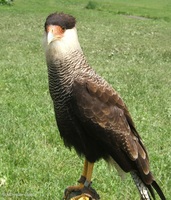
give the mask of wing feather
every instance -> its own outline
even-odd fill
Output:
[[[107,142],[108,145],[109,143],[112,149],[117,148],[125,154],[130,162],[135,162],[144,174],[147,175],[149,172],[149,163],[147,154],[144,146],[141,141],[141,139],[135,128],[134,124],[126,106],[123,101],[114,89],[106,82],[102,80],[98,82],[97,80],[77,79],[73,85],[73,104],[75,105],[74,109],[81,121],[85,122],[86,121],[91,121],[91,124],[94,124],[94,127],[98,126],[105,132],[109,135],[110,141]],[[97,137],[96,129],[94,128],[94,133]],[[98,136],[99,141],[101,136]]]

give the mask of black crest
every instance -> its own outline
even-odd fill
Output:
[[[74,27],[76,23],[76,21],[74,17],[70,15],[62,13],[53,13],[49,15],[46,20],[45,25],[45,31],[48,25],[56,25],[60,26],[65,29],[70,29]]]

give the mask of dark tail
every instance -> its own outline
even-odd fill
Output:
[[[155,196],[153,189],[154,188],[158,194],[161,199],[162,200],[166,200],[166,198],[163,193],[161,189],[155,180],[154,179],[151,185],[149,185],[145,184],[137,174],[136,172],[131,172],[132,177],[140,193],[141,199],[142,200],[151,200],[150,196],[151,193],[151,197],[155,200],[156,199]],[[150,191],[150,194],[149,193]]]
[[[155,180],[152,182],[152,187],[155,189],[159,196],[160,196],[161,200],[166,200],[166,198],[161,189]]]
[[[135,185],[136,185],[141,197],[141,200],[151,200],[149,193],[150,190],[151,195],[153,198],[154,200],[155,198],[154,193],[152,189],[152,187],[147,188],[147,187],[143,182],[139,176],[138,176],[136,172],[132,171],[133,172],[130,172],[133,179],[135,183]]]

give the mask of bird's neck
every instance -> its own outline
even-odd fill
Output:
[[[54,102],[59,102],[56,104],[60,104],[61,101],[64,104],[68,99],[64,97],[64,93],[66,97],[70,95],[72,91],[72,87],[74,80],[78,77],[83,76],[87,73],[87,69],[90,68],[82,52],[81,52],[77,50],[69,53],[62,59],[57,58],[53,60],[46,64],[48,64],[49,85],[51,96]]]
[[[60,102],[58,101],[64,102],[63,94],[70,94],[72,89],[72,85],[76,77],[81,76],[86,74],[88,69],[90,69],[90,68],[84,56],[77,37],[76,28],[72,29],[66,30],[65,34],[63,38],[64,39],[54,41],[49,45],[47,46],[46,51],[46,57],[48,68],[49,80],[50,92],[53,100]]]
[[[88,68],[89,70],[90,68],[83,53],[84,52],[78,51],[80,50],[76,50],[74,51],[69,53],[62,58],[55,57],[51,60],[48,62],[47,62],[49,74],[52,76],[62,84],[63,83],[65,83],[65,79],[69,80],[66,82],[73,82],[74,78],[81,75],[85,76],[84,75]]]
[[[89,66],[88,65],[84,56],[78,39],[77,32],[76,28],[75,27],[71,29],[67,29],[64,33],[63,37],[54,41],[48,45],[46,47],[46,59],[48,67],[48,68],[52,68],[49,70],[54,71],[55,69],[55,72],[58,76],[58,78],[64,78],[68,76],[68,79],[73,78],[75,74],[85,67]]]

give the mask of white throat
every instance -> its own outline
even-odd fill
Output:
[[[72,52],[77,50],[82,52],[78,39],[77,32],[76,28],[75,27],[71,29],[67,29],[64,33],[62,38],[57,39],[53,41],[48,45],[46,47],[46,58],[48,58],[48,60],[52,56],[56,58],[61,59]]]

